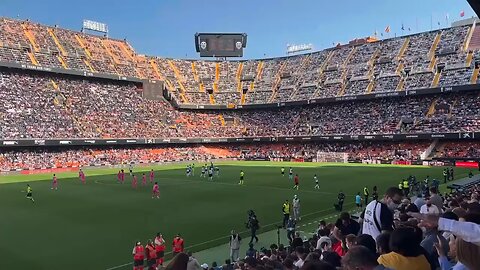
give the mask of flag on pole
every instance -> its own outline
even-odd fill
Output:
[[[401,28],[402,31],[405,30],[403,22]]]
[[[464,17],[465,16],[465,12],[462,10],[460,13],[460,17]]]
[[[409,26],[408,29],[409,33],[411,30],[411,28]]]
[[[385,32],[388,33],[390,32],[390,26],[388,26],[385,28]]]
[[[377,30],[375,30],[374,34],[375,38],[378,34]]]
[[[449,19],[449,14],[447,12],[445,17],[448,22]]]

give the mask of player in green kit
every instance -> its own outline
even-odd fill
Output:
[[[283,166],[281,169],[281,174],[283,178],[285,174],[285,170]]]
[[[26,198],[32,201],[33,203],[34,201],[34,199],[32,193],[33,190],[32,189],[29,185],[30,184],[27,184],[27,188],[26,192],[27,192]]]
[[[239,185],[243,185],[244,183],[244,173],[242,169],[240,172],[240,178]]]

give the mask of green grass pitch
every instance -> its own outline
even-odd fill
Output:
[[[76,172],[56,174],[59,178],[59,191],[50,190],[52,174],[22,175],[0,175],[0,269],[106,269],[132,262],[131,251],[135,242],[154,238],[155,233],[162,232],[169,245],[174,234],[182,233],[188,250],[197,251],[207,249],[227,242],[230,230],[243,231],[242,236],[247,237],[244,224],[247,210],[254,209],[260,221],[261,231],[273,230],[282,220],[281,205],[285,199],[291,200],[296,193],[301,199],[302,223],[334,212],[332,205],[336,200],[337,193],[342,189],[347,195],[346,206],[351,208],[356,192],[362,191],[363,185],[377,185],[381,194],[388,187],[396,184],[411,173],[421,180],[428,175],[442,180],[442,167],[433,168],[408,166],[322,164],[259,162],[232,162],[219,164],[221,176],[212,182],[199,178],[201,162],[196,164],[194,177],[186,178],[184,165],[176,165],[145,167],[135,167],[139,180],[138,190],[132,190],[130,183],[131,178],[127,175],[125,185],[116,183],[118,169],[86,169],[87,185],[82,185]],[[148,171],[154,168],[161,193],[161,199],[151,199],[151,185],[141,187],[141,171]],[[288,169],[290,165],[300,177],[300,191],[292,190],[293,182],[288,180]],[[32,186],[35,204],[25,198],[26,182]],[[456,179],[468,175],[468,170],[456,168]],[[240,169],[245,172],[245,186],[238,185]],[[320,190],[314,190],[313,174],[320,178]],[[280,172],[282,165],[286,170],[286,176],[282,178]],[[131,269],[127,265],[116,269]],[[171,246],[167,246],[167,251],[171,251]]]

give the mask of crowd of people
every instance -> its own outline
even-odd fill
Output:
[[[150,146],[118,147],[82,147],[61,149],[55,148],[41,148],[17,150],[8,150],[0,152],[0,171],[6,171],[28,169],[74,167],[129,164],[134,163],[146,163],[169,162],[193,160],[230,159],[248,160],[297,161],[364,162],[385,162],[389,163],[401,161],[421,161],[421,155],[430,144],[430,141],[422,141],[418,142],[347,142],[325,143],[320,142],[304,143],[229,144],[202,145]],[[476,157],[471,155],[477,145],[472,142],[447,142],[441,146],[443,150],[435,153],[435,157],[446,157],[463,158]],[[329,152],[333,156],[328,156]]]
[[[51,67],[73,69],[84,71],[106,73],[133,77],[164,80],[179,102],[198,104],[241,104],[242,102],[255,104],[330,97],[341,95],[356,95],[371,92],[390,92],[399,89],[419,89],[434,86],[435,64],[442,64],[439,86],[448,86],[469,84],[474,70],[474,63],[466,64],[467,54],[462,48],[469,32],[470,25],[416,34],[409,37],[401,37],[379,41],[356,40],[349,44],[309,54],[277,58],[242,61],[212,61],[171,59],[138,55],[127,42],[73,31],[54,26],[50,27],[32,22],[1,18],[0,23],[0,42],[4,45],[0,49],[0,61],[13,62]],[[437,35],[441,35],[438,44],[434,42]]]
[[[480,96],[478,92],[456,93],[428,96],[415,96],[404,98],[393,98],[353,101],[296,107],[255,110],[197,111],[175,110],[166,100],[150,100],[143,97],[141,87],[132,83],[121,83],[74,79],[69,77],[41,75],[0,71],[1,107],[0,112],[5,121],[0,129],[0,138],[7,139],[32,138],[124,138],[229,137],[343,135],[415,133],[454,132],[477,131],[480,121],[477,117],[480,113]]]
[[[285,270],[303,269],[326,270],[340,269],[353,270],[363,269],[368,270],[452,270],[473,270],[480,269],[480,186],[476,185],[466,189],[454,191],[450,194],[440,195],[435,187],[430,187],[429,192],[416,197],[405,196],[406,192],[395,187],[387,189],[383,197],[369,201],[367,195],[366,208],[359,218],[345,212],[341,213],[335,223],[320,222],[317,230],[307,238],[303,238],[296,230],[295,222],[289,222],[285,227],[293,226],[293,235],[287,244],[273,244],[268,248],[256,248],[252,242],[243,256],[243,251],[239,252],[239,244],[243,239],[233,230],[229,242],[231,256],[221,266],[214,261],[210,266],[206,263],[201,263],[203,258],[197,258],[190,252],[177,254],[165,269],[208,270],[223,270],[244,269],[272,270],[276,269]]]

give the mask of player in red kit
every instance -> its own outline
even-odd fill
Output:
[[[156,198],[155,197],[158,199],[160,194],[159,189],[159,187],[156,181],[155,183],[152,190],[152,198]]]
[[[79,177],[82,183],[84,184],[86,183],[86,179],[85,174],[82,170],[81,168],[79,171]]]
[[[151,169],[149,177],[150,177],[150,183],[153,183],[154,179],[154,171],[155,170]]]
[[[125,173],[123,169],[121,171],[121,183],[123,184],[125,180]]]
[[[173,253],[174,257],[176,254],[181,253],[184,251],[184,242],[183,238],[181,238],[180,234],[177,234],[173,241],[172,247],[173,251]]]
[[[297,189],[298,191],[299,187],[299,178],[297,173],[294,178],[294,182],[295,184],[293,188],[293,189]]]
[[[120,170],[117,174],[117,182],[120,183],[121,183],[121,172]]]
[[[135,188],[136,190],[137,186],[137,176],[135,175],[133,175],[132,184],[132,188]]]
[[[157,237],[156,235],[154,242],[155,244],[155,248],[157,255],[157,267],[162,266],[163,266],[164,258],[165,245],[165,241],[161,233],[157,233]]]
[[[141,242],[137,242],[134,248],[132,253],[134,258],[134,265],[133,270],[143,270],[144,266],[144,248],[141,244]]]
[[[142,178],[142,186],[146,186],[147,182],[147,179],[145,173],[143,173]]]
[[[156,270],[156,251],[153,243],[150,239],[149,241],[148,239],[147,244],[145,247],[145,252],[148,270]]]
[[[58,180],[55,174],[53,174],[52,185],[51,189],[53,190],[53,189],[57,190],[58,188]]]

